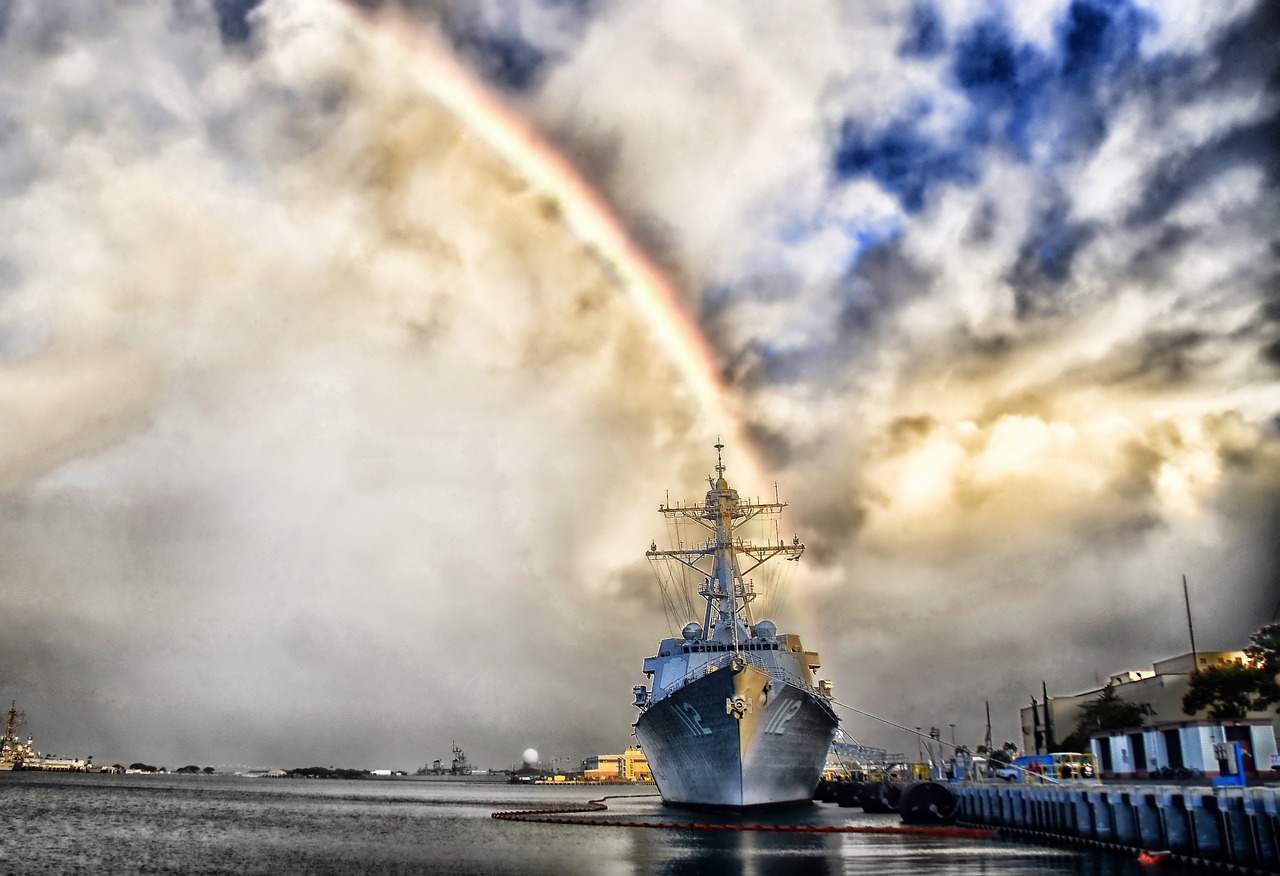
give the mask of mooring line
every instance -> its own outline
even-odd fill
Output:
[[[611,795],[581,804],[572,804],[550,809],[500,811],[492,813],[491,817],[499,820],[572,825],[680,830],[778,832],[791,833],[832,833],[906,835],[982,839],[994,837],[997,830],[986,828],[960,827],[931,827],[900,825],[787,825],[691,822],[627,821],[566,816],[608,810],[607,799],[660,796],[655,795]]]

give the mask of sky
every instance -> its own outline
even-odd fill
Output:
[[[3,0],[0,24],[0,698],[17,700],[42,751],[126,763],[415,769],[462,746],[478,766],[509,767],[526,747],[571,762],[628,745],[641,660],[688,618],[668,616],[643,552],[666,532],[658,504],[701,497],[720,438],[734,487],[791,503],[782,526],[808,545],[774,619],[818,652],[839,701],[906,726],[954,726],[957,742],[981,743],[989,699],[995,740],[1019,739],[1017,709],[1042,690],[1076,694],[1112,674],[1189,650],[1181,576],[1186,575],[1199,649],[1237,649],[1280,608],[1280,10],[1262,0],[1054,0],[774,4],[747,2],[200,0],[104,3]],[[843,729],[860,743],[907,751],[912,739],[848,712]]]

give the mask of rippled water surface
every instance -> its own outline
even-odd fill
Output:
[[[547,808],[627,791],[587,787],[516,786],[474,782],[301,780],[207,776],[125,776],[0,773],[0,874],[121,873],[244,874],[576,874],[849,874],[1107,874],[1134,876],[1144,871],[1133,859],[1110,854],[1041,847],[1011,840],[969,840],[847,834],[762,833],[534,824],[493,820],[496,810]],[[742,821],[796,824],[898,824],[896,816],[877,816],[817,803],[810,809],[770,817],[750,815]],[[670,823],[697,820],[693,814],[664,809],[656,798],[637,788],[632,795],[610,800],[604,819]],[[1161,875],[1181,872],[1164,864]]]

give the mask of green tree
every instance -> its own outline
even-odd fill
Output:
[[[1081,734],[1078,730],[1072,730],[1074,731],[1062,739],[1059,744],[1059,750],[1067,752],[1085,752],[1089,750],[1089,736]]]
[[[991,748],[985,745],[979,745],[975,751],[978,756],[985,757],[990,761],[1009,765],[1020,754],[1017,744],[1011,741],[1005,741],[1000,748]]]
[[[1060,747],[1066,751],[1087,751],[1090,738],[1093,734],[1134,728],[1142,725],[1144,718],[1154,713],[1150,703],[1133,703],[1120,696],[1113,681],[1108,683],[1096,697],[1082,706],[1073,732],[1063,739]]]
[[[1251,645],[1246,650],[1253,659],[1262,661],[1269,668],[1280,670],[1280,623],[1272,623],[1261,628],[1251,635]]]
[[[1269,703],[1263,688],[1275,686],[1274,678],[1261,666],[1237,660],[1199,670],[1192,676],[1189,687],[1183,699],[1183,713],[1194,716],[1207,708],[1209,717],[1218,722],[1243,720],[1251,710],[1263,710]]]
[[[1258,680],[1257,700],[1262,702],[1257,708],[1262,709],[1280,701],[1280,684],[1277,680],[1280,676],[1280,624],[1273,623],[1263,627],[1251,635],[1251,644],[1246,650],[1249,661],[1259,671]]]

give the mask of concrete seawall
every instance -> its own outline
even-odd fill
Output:
[[[958,803],[957,818],[963,822],[1146,850],[1166,850],[1183,857],[1256,872],[1280,873],[1277,843],[1280,838],[1280,788],[1214,788],[1155,785],[1032,785],[950,784]]]

